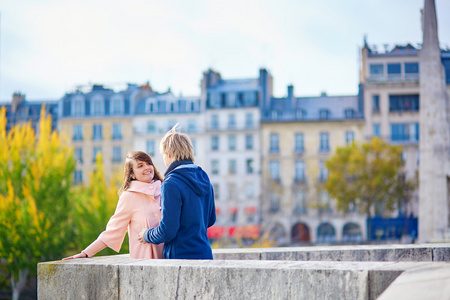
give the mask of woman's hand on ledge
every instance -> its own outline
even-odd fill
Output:
[[[86,253],[82,252],[81,253],[68,257],[61,259],[64,260],[74,259],[81,258],[86,258],[88,257]]]

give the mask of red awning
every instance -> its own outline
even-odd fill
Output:
[[[259,236],[259,226],[257,225],[247,225],[245,226],[230,226],[228,229],[228,234],[230,237],[241,238],[250,238],[257,239]]]
[[[256,207],[252,206],[247,206],[249,207],[245,207],[245,213],[250,214],[255,213],[256,209]]]
[[[234,214],[236,214],[238,212],[238,208],[236,207],[231,207],[228,209],[229,213]]]
[[[225,232],[225,227],[219,226],[213,226],[209,228],[208,227],[207,232],[208,238],[215,239],[215,238],[219,238],[223,236]]]

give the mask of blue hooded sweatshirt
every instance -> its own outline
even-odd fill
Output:
[[[144,235],[145,241],[155,244],[164,243],[163,257],[167,259],[213,259],[212,252],[207,234],[207,228],[213,225],[216,219],[213,189],[208,176],[202,168],[196,165],[191,161],[176,161],[171,164],[165,174],[165,178],[161,187],[162,203],[162,218],[158,227],[147,230]]]

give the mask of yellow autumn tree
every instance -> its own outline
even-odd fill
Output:
[[[119,171],[112,175],[108,186],[103,171],[103,160],[101,152],[98,152],[96,159],[94,171],[90,175],[90,181],[88,186],[78,186],[74,188],[74,194],[76,206],[75,215],[75,226],[76,230],[75,247],[74,252],[79,252],[92,243],[105,228],[109,219],[114,213],[119,197],[117,193],[122,179]],[[128,253],[128,243],[126,238],[119,253]],[[116,252],[109,248],[100,252],[99,255],[107,255],[116,254]]]
[[[417,187],[416,179],[406,180],[402,175],[404,163],[401,157],[403,149],[401,146],[389,145],[381,139],[375,137],[369,141],[361,144],[354,143],[346,146],[337,148],[335,154],[326,161],[326,166],[328,170],[328,178],[324,186],[326,190],[331,196],[337,200],[337,206],[339,210],[344,211],[352,204],[368,217],[368,232],[370,232],[370,220],[372,215],[372,211],[376,208],[381,213],[385,211],[392,211],[396,207],[400,200],[409,200],[411,194]]]
[[[36,264],[41,261],[61,258],[72,241],[74,236],[71,222],[72,206],[70,199],[70,190],[75,163],[72,149],[56,132],[51,130],[51,117],[45,115],[45,105],[41,110],[39,129],[40,133],[36,134],[29,123],[12,127],[10,131],[6,133],[5,107],[0,108],[0,258],[6,261],[6,265],[11,273],[11,285],[13,292],[13,299],[18,299],[21,290],[26,282],[28,275],[36,273]]]

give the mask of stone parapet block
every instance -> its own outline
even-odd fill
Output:
[[[398,262],[403,261],[450,261],[450,243],[443,243],[441,244],[383,245],[368,245],[346,246],[321,246],[299,247],[261,248],[231,249],[213,249],[213,255],[215,259],[236,260],[280,260],[303,261],[394,261]]]
[[[430,263],[426,262],[378,262],[294,261],[244,260],[149,260],[131,259],[126,255],[38,263],[38,299],[45,299],[375,299],[382,294],[391,283],[405,274],[411,274],[396,285],[400,286],[412,280],[425,280],[429,272],[435,272],[443,278],[450,278],[450,264],[443,262]],[[384,299],[395,299],[387,294]],[[426,299],[439,299],[427,297]]]

